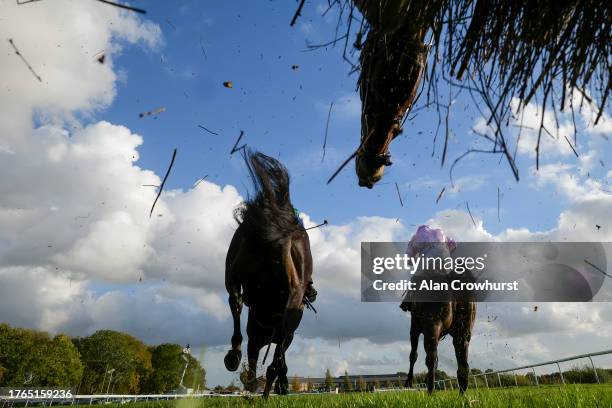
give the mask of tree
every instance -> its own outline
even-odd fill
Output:
[[[444,380],[450,378],[448,374],[445,371],[441,370],[436,370],[435,373],[435,378],[438,380]]]
[[[345,370],[345,372],[343,382],[343,388],[345,391],[349,391],[353,390],[353,386],[352,382],[349,377],[347,370]]]
[[[239,387],[235,385],[234,381],[232,379],[232,381],[226,388],[225,386],[225,391],[231,393],[237,392],[241,390],[240,389]]]
[[[328,369],[327,368],[325,375],[325,386],[328,391],[330,391],[335,387],[335,383],[332,375],[330,370]]]
[[[72,388],[77,385],[82,374],[83,368],[81,364],[79,352],[67,336],[59,335],[51,339],[47,333],[27,329],[13,328],[5,324],[0,324],[0,331],[0,368],[2,366],[0,382],[3,386],[20,386],[27,385],[31,387],[38,387],[43,386]]]
[[[362,392],[367,390],[367,384],[363,376],[359,376],[357,383],[358,389]]]
[[[86,366],[83,377],[80,392],[93,393],[104,393],[112,388],[115,393],[132,394],[140,393],[141,386],[146,384],[152,371],[151,352],[141,341],[127,334],[109,330],[100,330],[88,337],[74,340],[82,356],[83,362]]]
[[[185,363],[181,357],[182,349],[179,345],[173,344],[162,344],[150,348],[153,371],[145,388],[148,393],[165,393],[178,388],[182,371]]]
[[[177,344],[164,343],[160,345],[149,348],[151,354],[152,372],[144,390],[148,393],[166,393],[178,388],[180,384],[180,380],[186,363],[182,357],[182,347]],[[199,361],[190,355],[186,355],[189,362],[183,381],[183,385],[188,388],[196,389],[205,387],[205,371],[201,366]]]
[[[291,387],[293,392],[298,392],[302,391],[302,386],[297,376],[295,376],[292,378]]]
[[[43,362],[44,372],[39,378],[44,385],[57,387],[66,386],[74,387],[78,384],[82,376],[83,370],[83,366],[80,359],[81,356],[69,337],[65,335],[58,335],[49,343],[47,343],[47,351]]]

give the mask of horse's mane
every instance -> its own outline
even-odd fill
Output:
[[[290,198],[289,189],[290,179],[287,169],[277,160],[256,151],[254,152],[249,149],[243,153],[244,159],[250,174],[255,192],[255,196],[247,199],[241,206],[236,209],[234,216],[237,222],[241,224],[247,234],[257,239],[262,239],[266,242],[270,243],[282,240],[301,227]]]

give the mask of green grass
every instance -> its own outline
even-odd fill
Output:
[[[420,407],[427,408],[468,407],[472,408],[505,407],[521,408],[526,407],[537,407],[580,408],[587,407],[612,408],[612,385],[575,385],[532,387],[483,390],[469,390],[463,398],[455,391],[446,391],[436,392],[431,396],[421,392],[404,391],[400,392],[331,394],[298,395],[281,397],[273,396],[267,401],[257,397],[246,398],[242,397],[194,399],[187,399],[176,401],[147,402],[130,404],[130,407],[145,408],[163,408],[258,407],[280,408],[305,407],[313,408],[330,407]]]

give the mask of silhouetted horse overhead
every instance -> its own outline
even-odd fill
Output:
[[[409,295],[400,306],[402,310],[411,312],[411,321],[410,336],[411,346],[409,371],[405,386],[412,387],[414,365],[417,359],[417,352],[420,334],[424,334],[424,347],[426,354],[426,365],[428,371],[426,381],[429,393],[433,391],[438,360],[437,349],[439,340],[448,334],[452,336],[458,368],[457,375],[460,393],[464,393],[468,386],[468,376],[469,372],[468,355],[469,344],[476,315],[476,304],[472,293],[449,293],[447,297],[448,301],[440,302],[419,302]],[[426,226],[421,226],[411,240],[407,252],[410,257],[421,253],[427,256],[444,258],[450,256],[455,247],[454,241],[445,236],[441,230],[431,229]],[[418,287],[421,279],[434,279],[440,281],[452,280],[442,271],[428,271],[419,276],[419,271],[414,275],[413,279]],[[466,278],[471,277],[471,272],[467,271]]]
[[[389,12],[396,2],[376,2],[364,0],[357,0],[353,2],[371,25],[360,55],[360,76],[358,82],[362,105],[361,122],[361,143],[356,152],[356,170],[359,186],[370,188],[383,177],[385,166],[391,165],[389,149],[391,141],[402,132],[402,122],[405,115],[412,107],[418,96],[418,90],[422,80],[427,58],[427,47],[423,44],[427,33],[427,28],[414,29],[414,23],[432,11],[429,2],[422,2],[417,6],[410,3],[402,4],[404,8],[408,8],[412,18],[398,19],[397,13]],[[390,24],[389,17],[398,24]]]
[[[227,370],[234,371],[239,367],[242,355],[241,350],[242,339],[240,317],[243,303],[249,307],[247,327],[249,367],[247,389],[254,391],[257,386],[256,375],[257,361],[261,348],[272,343],[276,344],[273,360],[267,370],[264,396],[269,395],[272,385],[276,379],[276,393],[286,394],[288,390],[287,367],[285,361],[285,353],[302,318],[305,299],[312,302],[316,294],[312,286],[312,260],[308,236],[290,200],[288,171],[276,160],[261,153],[248,151],[244,155],[256,192],[255,196],[244,202],[235,212],[235,217],[239,225],[233,237],[227,254],[225,278],[234,325],[231,350],[227,354],[224,361]]]

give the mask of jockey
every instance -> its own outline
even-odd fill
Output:
[[[425,225],[421,225],[412,237],[407,246],[406,253],[409,257],[416,257],[431,250],[437,250],[440,243],[445,243],[449,254],[455,250],[456,246],[456,242],[445,234],[441,229],[435,229]],[[409,290],[400,306],[403,311],[411,311],[413,302],[413,293]]]

